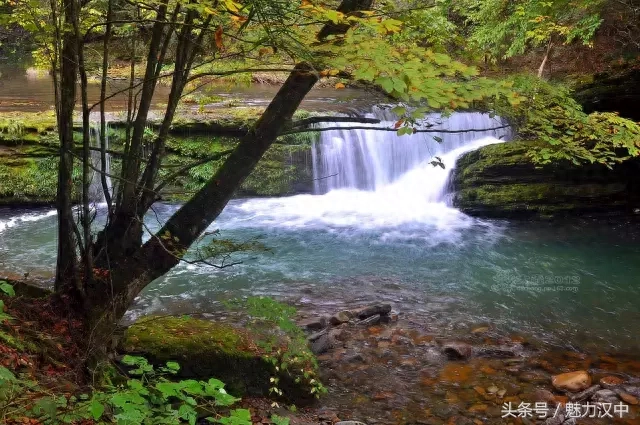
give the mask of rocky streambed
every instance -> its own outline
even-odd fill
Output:
[[[340,420],[356,420],[371,424],[509,424],[524,423],[557,424],[568,423],[603,424],[616,423],[635,424],[640,422],[640,360],[628,356],[544,348],[520,335],[505,334],[492,326],[484,324],[474,327],[467,333],[449,339],[442,329],[433,328],[407,313],[399,314],[388,304],[381,303],[355,309],[344,310],[325,316],[310,315],[299,322],[307,329],[312,350],[318,355],[321,378],[330,391],[320,402],[318,422],[335,423]]]

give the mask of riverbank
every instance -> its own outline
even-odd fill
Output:
[[[574,406],[600,405],[598,412],[603,413],[603,405],[619,406],[609,408],[612,417],[595,417],[583,423],[596,424],[634,424],[640,417],[640,364],[635,356],[620,354],[604,348],[599,351],[584,351],[579,347],[569,350],[550,346],[527,335],[510,333],[490,323],[469,323],[463,328],[442,328],[409,311],[403,311],[381,298],[375,304],[349,304],[350,300],[339,302],[327,298],[312,300],[298,312],[296,321],[306,333],[310,348],[318,355],[320,379],[329,391],[312,405],[299,407],[294,412],[287,410],[288,402],[275,407],[266,399],[247,395],[237,407],[251,408],[253,423],[269,424],[274,414],[290,418],[292,424],[336,424],[340,420],[355,420],[371,424],[490,424],[521,423],[507,413],[518,415],[525,402],[532,408],[520,416],[531,423],[550,424],[573,423]],[[223,328],[229,326],[245,329],[251,321],[244,311],[220,309],[216,313],[201,314],[199,319],[162,317],[141,319],[136,326],[145,328],[144,332],[131,333],[127,338],[137,346],[133,353],[154,353],[153,340],[171,341],[176,338],[189,338],[192,342],[162,360],[176,360],[188,366],[190,359],[202,358],[201,350],[218,350],[215,344],[202,344],[206,339],[217,338]],[[4,352],[19,360],[12,367],[33,369],[38,360],[13,348]],[[188,376],[195,379],[207,379],[207,369],[198,368],[199,372]],[[67,393],[74,394],[74,379],[66,374]],[[20,315],[10,304],[7,313]],[[57,365],[58,373],[66,369],[63,363]],[[226,372],[226,380],[234,376],[231,370]],[[163,352],[172,353],[169,344]],[[151,332],[149,326],[163,330]],[[261,375],[252,375],[253,381]]]

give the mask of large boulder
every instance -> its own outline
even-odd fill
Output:
[[[600,165],[577,166],[567,162],[551,164],[539,167],[530,160],[526,153],[540,144],[532,141],[514,141],[501,144],[490,145],[464,155],[458,160],[452,178],[452,188],[454,192],[454,205],[470,215],[513,218],[568,216],[588,214],[595,215],[632,214],[640,204],[640,162],[632,160],[619,165],[612,170]]]
[[[189,317],[147,317],[127,328],[120,346],[120,351],[129,354],[144,356],[153,364],[163,365],[168,361],[174,361],[180,364],[179,378],[206,380],[213,377],[222,380],[234,394],[265,396],[269,395],[270,378],[276,375],[280,377],[279,387],[290,400],[301,402],[311,398],[306,378],[296,375],[302,369],[310,376],[316,376],[317,370],[311,354],[306,347],[301,351],[299,346],[287,345],[289,339],[280,335],[274,340],[275,333],[259,335],[227,325]],[[292,354],[286,362],[292,367],[276,371],[272,360],[283,353]]]

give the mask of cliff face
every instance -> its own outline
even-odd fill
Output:
[[[617,112],[622,116],[636,121],[640,121],[640,68],[627,70],[616,74],[597,74],[592,82],[577,87],[574,95],[576,99],[583,107],[585,112],[589,113],[595,111],[613,111]]]
[[[470,215],[490,217],[519,218],[567,216],[588,214],[593,215],[609,215],[632,214],[640,204],[640,162],[629,161],[611,170],[599,165],[577,167],[569,163],[560,163],[537,167],[526,156],[527,151],[537,143],[519,141],[487,146],[465,155],[458,160],[453,176],[454,205]]]

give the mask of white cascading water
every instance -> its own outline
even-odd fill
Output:
[[[279,227],[340,228],[350,231],[382,231],[381,237],[413,237],[417,228],[422,235],[438,230],[440,241],[453,241],[460,235],[460,231],[473,225],[472,219],[448,205],[446,193],[449,178],[456,161],[463,154],[487,145],[503,142],[509,135],[508,127],[492,130],[455,133],[419,133],[407,136],[398,136],[396,132],[363,129],[349,130],[355,124],[343,124],[344,130],[322,131],[320,140],[312,149],[315,195],[299,195],[286,198],[251,199],[232,206],[226,226],[237,227],[262,225]],[[446,119],[435,116],[429,118],[430,123],[443,122],[432,128],[446,130],[478,130],[504,127],[503,120],[479,113],[457,113]],[[396,121],[381,108],[368,115],[384,122],[370,126],[392,128]],[[438,156],[446,168],[430,164]],[[434,136],[442,139],[442,144],[435,141]]]
[[[90,143],[92,148],[95,148],[91,152],[91,164],[93,168],[89,190],[89,199],[93,202],[101,203],[105,201],[105,196],[100,173],[97,171],[102,169],[100,147],[100,124],[94,121],[91,126],[90,133]],[[106,160],[105,175],[107,187],[110,193],[113,194],[113,188],[110,176],[111,162],[111,155],[108,153],[105,154]],[[107,122],[105,136],[106,149],[109,150],[109,126]]]
[[[225,229],[274,227],[285,228],[335,229],[348,235],[353,231],[374,231],[381,238],[412,238],[418,235],[433,242],[455,242],[463,230],[473,226],[473,220],[447,203],[447,187],[450,175],[457,159],[465,153],[490,144],[499,143],[508,138],[510,129],[505,128],[502,120],[479,113],[457,113],[445,119],[435,116],[428,117],[431,123],[442,122],[431,128],[452,131],[464,131],[459,133],[419,133],[407,136],[399,136],[394,132],[371,129],[347,130],[354,124],[342,124],[346,129],[322,131],[320,140],[312,149],[314,176],[315,194],[273,198],[258,198],[232,201],[213,226]],[[396,120],[384,110],[376,109],[370,116],[384,121],[372,127],[392,128]],[[104,199],[99,174],[95,172],[92,185],[97,203]],[[0,222],[0,231],[17,223],[17,221]],[[96,150],[93,165],[100,169],[100,153]],[[430,164],[438,156],[446,168]],[[99,147],[98,133],[93,131],[93,139]],[[483,131],[466,131],[483,129],[496,129]],[[435,229],[438,236],[432,237]]]
[[[433,114],[428,120],[432,125],[433,133],[419,133],[412,135],[399,136],[393,131],[378,131],[362,129],[348,130],[355,124],[343,124],[344,130],[333,130],[323,132],[319,143],[314,146],[313,153],[315,193],[322,194],[338,189],[355,189],[373,191],[378,191],[402,180],[403,184],[395,184],[395,188],[399,189],[411,183],[420,184],[413,191],[415,196],[427,196],[433,201],[440,200],[449,173],[458,157],[464,153],[486,144],[495,143],[508,136],[508,131],[501,120],[479,113],[457,113],[445,119]],[[366,117],[380,119],[382,123],[368,125],[372,127],[392,128],[397,120],[384,109],[377,108]],[[441,158],[446,167],[434,169],[431,163],[437,157]],[[495,130],[479,131],[470,132],[466,130],[478,130],[500,128]],[[446,133],[446,131],[465,131],[460,133]],[[407,174],[412,175],[416,178],[414,182]],[[430,178],[420,181],[420,177]]]

